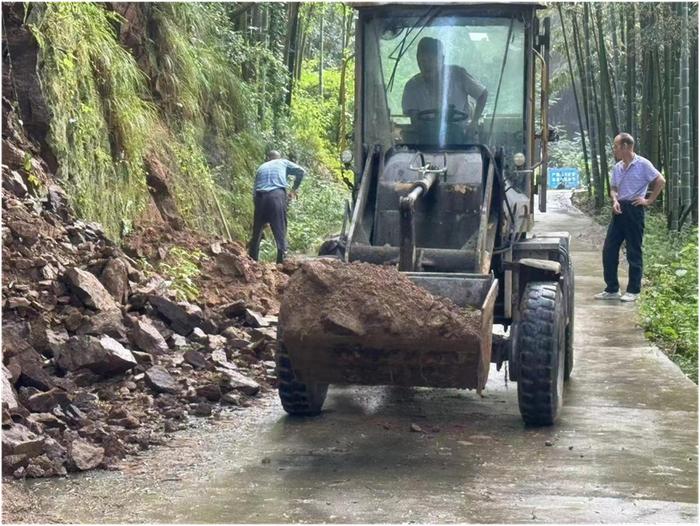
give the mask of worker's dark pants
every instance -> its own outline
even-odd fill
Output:
[[[645,218],[645,211],[643,206],[635,206],[630,202],[620,201],[622,214],[617,215],[613,214],[607,233],[603,248],[603,257],[604,279],[606,283],[606,292],[619,292],[618,271],[619,253],[623,240],[626,244],[626,250],[629,267],[629,274],[627,292],[632,293],[639,293],[641,289],[641,283],[643,268],[642,246]]]
[[[287,197],[286,190],[282,189],[278,189],[267,192],[256,192],[254,200],[254,220],[253,233],[249,247],[249,254],[254,260],[258,260],[260,244],[263,230],[266,224],[269,224],[275,238],[277,249],[277,262],[281,263],[284,259],[287,249],[286,240],[287,218]]]

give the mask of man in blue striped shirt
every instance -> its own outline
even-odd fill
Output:
[[[260,243],[265,225],[269,224],[275,238],[277,249],[277,262],[281,263],[285,257],[287,249],[286,237],[287,223],[287,175],[293,175],[295,179],[294,184],[290,192],[290,198],[296,198],[296,192],[305,174],[305,170],[297,164],[282,158],[278,151],[273,150],[268,153],[267,161],[257,168],[254,189],[254,221],[253,232],[249,247],[249,254],[253,260],[258,260]]]

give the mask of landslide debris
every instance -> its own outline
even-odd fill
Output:
[[[196,423],[195,418],[217,418],[223,409],[249,405],[254,397],[276,385],[273,359],[279,294],[289,278],[275,267],[250,261],[241,245],[207,237],[185,230],[173,231],[166,225],[139,226],[126,242],[124,251],[106,237],[100,225],[77,219],[68,204],[68,198],[38,155],[39,149],[27,140],[7,101],[3,99],[2,242],[2,474],[9,477],[44,477],[97,468],[116,468],[122,458],[166,441],[173,432]],[[165,277],[153,271],[174,246],[206,253],[197,285],[201,293],[196,303],[177,300]]]

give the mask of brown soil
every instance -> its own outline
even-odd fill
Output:
[[[396,337],[417,342],[428,342],[436,338],[458,341],[480,335],[480,317],[478,311],[460,308],[448,299],[435,297],[394,269],[358,262],[347,264],[334,260],[315,260],[301,264],[301,271],[294,274],[289,283],[284,297],[283,308],[280,313],[280,324],[287,330],[299,330],[303,332],[314,324],[315,319],[322,318],[325,329],[335,334],[376,335]]]
[[[274,264],[255,262],[248,257],[244,248],[239,242],[228,242],[218,237],[210,237],[185,228],[181,230],[174,230],[163,224],[152,223],[138,226],[123,242],[125,251],[135,258],[143,258],[157,268],[160,263],[168,260],[168,251],[175,246],[191,251],[200,250],[206,257],[201,263],[201,274],[195,281],[202,294],[197,302],[215,310],[234,301],[243,300],[252,308],[266,314],[277,314],[279,307],[279,297],[288,279],[287,275],[279,271]]]

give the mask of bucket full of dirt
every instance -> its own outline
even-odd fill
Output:
[[[498,281],[487,275],[430,273],[401,273],[394,269],[366,263],[345,263],[331,258],[306,261],[291,277],[282,300],[279,317],[279,343],[285,348],[297,378],[304,382],[343,384],[455,387],[482,390],[487,379],[490,361],[494,302],[497,294]]]

